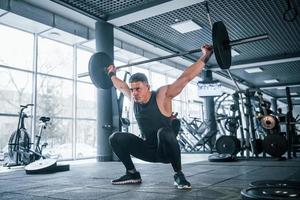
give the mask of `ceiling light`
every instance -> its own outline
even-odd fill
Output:
[[[56,32],[50,32],[48,35],[56,37],[59,37],[60,35],[60,33]]]
[[[231,49],[232,58],[233,57],[241,55],[240,54],[237,50],[233,49]]]
[[[289,94],[292,96],[295,96],[299,94],[295,92],[293,92]]]
[[[245,69],[246,72],[249,73],[259,73],[264,71],[260,68],[258,67],[256,68]]]
[[[264,80],[264,82],[268,84],[273,83],[278,83],[280,82],[276,79],[272,79],[268,80]]]
[[[300,100],[300,97],[295,97],[292,99],[296,100]]]
[[[198,25],[198,24],[191,20],[189,20],[181,22],[171,25],[171,27],[179,32],[184,34],[185,33],[193,31],[202,29],[202,27]]]

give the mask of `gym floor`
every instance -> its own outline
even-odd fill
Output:
[[[236,162],[218,163],[209,162],[205,159],[206,155],[187,155],[183,154],[183,166],[184,172],[188,180],[192,183],[193,189],[189,191],[180,191],[173,186],[173,175],[171,166],[167,164],[153,164],[135,161],[136,167],[141,173],[143,181],[142,185],[128,185],[114,186],[110,184],[110,180],[120,176],[124,174],[124,168],[120,162],[74,162],[70,162],[70,171],[41,175],[27,175],[22,168],[12,169],[0,172],[0,199],[27,200],[45,199],[49,200],[60,199],[103,199],[107,200],[128,199],[156,199],[206,199],[204,200],[217,199],[227,200],[241,199],[240,192],[242,189],[247,187],[250,182],[260,180],[293,180],[300,181],[300,158],[282,161],[271,158],[265,159],[260,158],[256,159],[244,160],[240,159]]]

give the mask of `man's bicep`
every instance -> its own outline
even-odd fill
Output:
[[[166,93],[166,96],[170,98],[173,98],[180,94],[183,89],[187,84],[188,83],[188,79],[184,77],[179,77],[176,81],[169,85],[168,85]]]

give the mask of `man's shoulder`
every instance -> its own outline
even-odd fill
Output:
[[[161,86],[161,87],[157,89],[156,93],[158,94],[156,95],[161,95],[166,96],[166,93],[169,87],[169,85],[163,85],[165,86]]]
[[[167,92],[169,85],[166,85],[161,87],[156,91],[157,95],[156,93],[157,98],[156,96],[157,101],[165,101],[167,97]]]

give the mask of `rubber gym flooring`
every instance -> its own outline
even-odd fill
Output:
[[[120,162],[111,162],[71,164],[70,171],[41,175],[27,175],[23,169],[14,170],[10,170],[0,173],[0,199],[23,200],[31,200],[44,199],[49,200],[78,199],[83,200],[91,199],[112,200],[143,199],[147,200],[176,199],[180,200],[189,199],[201,199],[208,200],[213,199],[228,200],[241,199],[240,193],[241,189],[246,188],[250,182],[264,179],[273,180],[295,180],[300,181],[300,159],[295,159],[280,161],[271,158],[267,159],[261,159],[240,160],[235,162],[221,163],[213,163],[206,161],[202,161],[187,163],[183,164],[184,172],[187,178],[192,184],[193,189],[189,191],[180,191],[173,186],[173,173],[170,164],[152,164],[140,162],[136,164],[136,168],[141,172],[143,183],[139,185],[124,185],[114,186],[110,184],[111,180],[124,174],[124,168]]]

